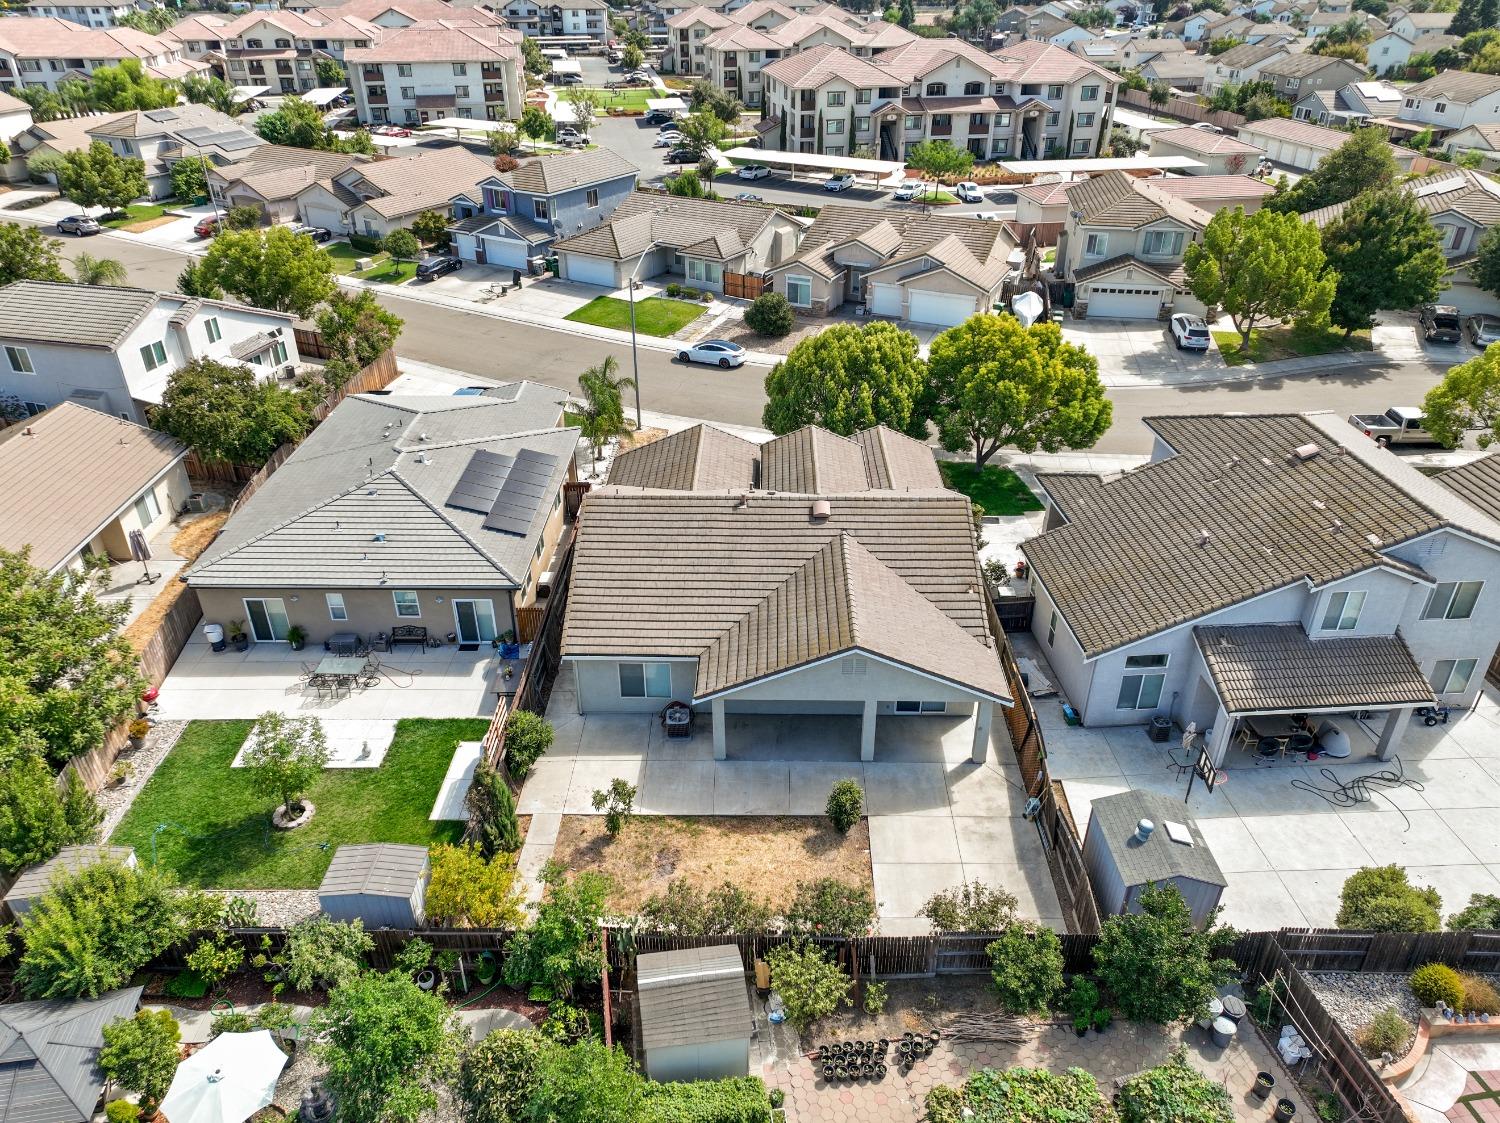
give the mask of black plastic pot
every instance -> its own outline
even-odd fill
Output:
[[[1283,1098],[1278,1100],[1274,1114],[1275,1119],[1282,1123],[1288,1123],[1296,1115],[1296,1105],[1292,1100]]]
[[[825,1081],[833,1081],[835,1074],[835,1066],[825,1063],[822,1067],[822,1071]]]
[[[1077,1037],[1081,1038],[1085,1037],[1088,1031],[1088,1027],[1081,1028],[1075,1028],[1075,1032]]]
[[[928,1034],[928,1040],[934,1044],[938,1043],[941,1039],[941,1035],[940,1031],[934,1030]]]
[[[875,1065],[875,1076],[877,1080],[883,1080],[888,1073],[888,1067],[883,1063]]]
[[[1274,1076],[1268,1072],[1260,1071],[1256,1076],[1252,1089],[1253,1095],[1258,1099],[1263,1101],[1267,1099],[1275,1083]]]

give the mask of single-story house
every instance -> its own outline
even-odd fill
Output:
[[[560,427],[567,392],[531,382],[515,382],[470,395],[441,397],[362,394],[346,397],[232,518],[187,575],[209,621],[248,620],[250,638],[257,643],[286,643],[288,627],[299,624],[313,645],[340,631],[373,635],[412,625],[436,639],[451,633],[459,643],[486,643],[516,628],[516,612],[538,599],[538,585],[563,530],[563,484],[574,478],[578,430]]]
[[[1048,505],[1044,533],[1021,544],[1036,602],[1032,626],[1059,687],[1087,726],[1142,725],[1158,714],[1196,725],[1213,762],[1220,765],[1232,744],[1254,744],[1256,721],[1304,714],[1314,730],[1324,718],[1373,710],[1381,758],[1398,751],[1412,710],[1438,699],[1460,710],[1473,703],[1500,638],[1500,599],[1483,593],[1500,576],[1500,522],[1351,428],[1340,414],[1220,414],[1148,418],[1156,442],[1150,463],[1115,476],[1047,472],[1038,477]]]
[[[95,1116],[107,1080],[97,1061],[104,1045],[102,1029],[118,1019],[135,1016],[144,987],[136,986],[107,992],[94,999],[42,1000],[0,1005],[0,1120],[26,1120],[30,1123],[89,1123]]]
[[[1270,118],[1238,126],[1239,139],[1265,152],[1272,161],[1304,172],[1313,170],[1328,155],[1350,139],[1350,133],[1288,118]],[[1418,155],[1415,151],[1393,144],[1389,147],[1398,166],[1403,172],[1409,172]]]
[[[0,547],[13,552],[30,546],[31,564],[51,574],[65,569],[82,571],[86,557],[103,555],[116,562],[132,558],[130,534],[138,529],[148,537],[170,522],[191,491],[184,465],[187,448],[168,435],[73,402],[63,402],[34,417],[0,430]]]
[[[586,496],[580,516],[560,656],[574,668],[580,713],[655,713],[675,699],[711,716],[715,758],[728,756],[729,718],[744,726],[760,715],[843,715],[858,730],[861,759],[875,758],[877,722],[882,715],[957,715],[972,724],[972,759],[985,760],[995,708],[1013,703],[998,653],[1004,638],[991,632],[968,499],[944,488],[932,451],[923,443],[878,426],[845,438],[810,425],[760,445],[701,424],[616,457],[609,485]]]
[[[354,164],[328,178],[309,185],[296,196],[296,209],[302,222],[334,231],[381,237],[407,225],[424,211],[435,210],[446,216],[467,217],[481,208],[480,185],[494,175],[494,167],[464,147],[455,146],[401,150],[395,158]]]
[[[828,315],[847,303],[862,304],[870,314],[925,324],[949,326],[961,323],[974,313],[991,309],[997,303],[1007,273],[1020,264],[1010,260],[1017,247],[1004,224],[973,218],[921,213],[915,210],[883,211],[832,203],[823,207],[803,236],[797,255],[769,269],[774,289],[785,294],[792,306],[815,314]]]
[[[722,293],[725,273],[761,274],[796,251],[802,226],[778,208],[640,192],[629,194],[603,223],[555,243],[563,279],[612,288],[621,288],[633,277],[639,280],[666,274],[683,277],[690,286]]]
[[[1205,166],[1200,170],[1195,169],[1188,173],[1209,176],[1237,176],[1252,173],[1264,153],[1263,149],[1228,134],[1187,126],[1161,131],[1153,131],[1150,135],[1150,151],[1152,156],[1184,156],[1197,160]]]

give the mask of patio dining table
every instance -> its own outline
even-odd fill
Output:
[[[364,670],[367,658],[354,656],[327,656],[318,663],[315,674],[333,677],[356,677]]]

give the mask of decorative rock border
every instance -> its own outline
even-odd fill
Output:
[[[288,817],[286,806],[278,806],[272,814],[272,825],[281,830],[291,830],[304,825],[311,820],[316,811],[316,805],[305,799],[302,803],[302,811],[294,817]]]

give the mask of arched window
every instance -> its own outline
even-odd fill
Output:
[[[970,82],[965,85],[964,91],[965,95],[981,95],[983,92],[983,82]]]
[[[933,82],[927,84],[925,91],[927,96],[944,96],[947,92],[947,87],[946,83],[940,82]]]

